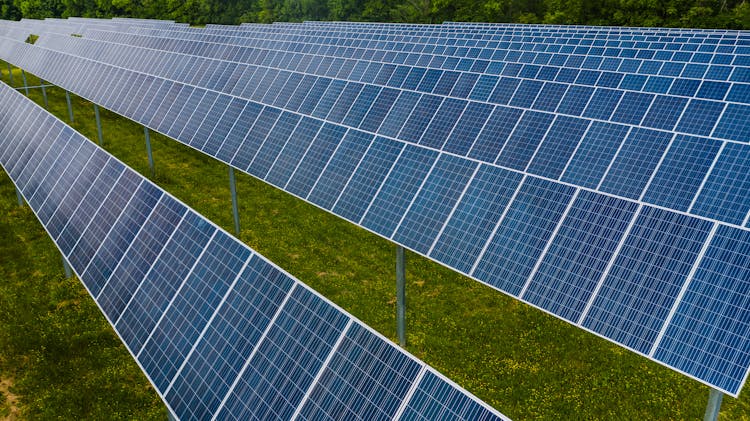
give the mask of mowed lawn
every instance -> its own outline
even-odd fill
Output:
[[[407,253],[407,349],[510,417],[518,420],[617,419],[701,419],[707,402],[708,387],[412,253]],[[65,280],[57,250],[27,206],[19,209],[10,179],[0,171],[0,420],[12,413],[20,419],[164,419],[166,415],[160,400],[77,279]],[[394,244],[247,175],[238,173],[237,184],[242,231],[241,240],[387,337],[395,340],[395,248]],[[153,132],[151,138],[156,169],[153,181],[231,233],[233,230],[227,165]],[[143,127],[102,108],[104,148],[140,173],[149,175]],[[94,141],[97,137],[92,103],[73,95],[74,128]],[[727,420],[750,419],[750,400],[745,392],[740,399],[725,397],[721,417]],[[49,111],[68,122],[64,90],[48,87]],[[33,89],[30,98],[42,104],[41,90]],[[6,63],[0,62],[3,82],[8,83]],[[19,69],[13,71],[16,87],[22,82]],[[38,85],[38,79],[27,74],[29,85]]]

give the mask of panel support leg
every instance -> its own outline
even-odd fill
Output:
[[[10,85],[13,86],[14,84],[14,79],[12,71],[12,67],[10,63],[7,63],[7,69],[8,67]]]
[[[234,221],[235,234],[238,238],[240,235],[240,221],[239,217],[237,196],[236,189],[236,182],[234,168],[229,165],[229,175],[230,189],[232,202],[232,206]]]
[[[64,268],[66,278],[71,278],[72,276],[72,272],[71,268],[68,263],[64,255],[60,255],[62,256],[63,269]]]
[[[74,122],[74,117],[71,100],[70,94],[67,90],[66,93],[66,98],[70,123],[73,124]]]
[[[150,132],[148,128],[144,126],[144,130],[146,146],[151,178],[154,178],[155,174],[155,170],[150,139]]]
[[[710,392],[707,406],[704,417],[704,421],[717,421],[723,397],[723,393],[715,389],[711,388]]]
[[[397,244],[396,249],[396,276],[397,298],[397,332],[400,346],[404,348],[406,344],[405,323],[405,260],[405,251],[403,247]]]
[[[25,73],[25,72],[22,68],[21,71],[22,78],[23,84],[23,86],[25,90],[25,93],[28,98],[29,95],[29,90],[27,80]]]
[[[21,208],[22,207],[24,206],[24,200],[20,190],[19,191],[17,187],[15,189],[17,197],[18,204]]]
[[[48,98],[47,96],[45,83],[44,81],[40,79],[41,90],[43,97],[44,107],[47,108],[48,108]]]
[[[172,413],[169,409],[167,409],[168,419],[168,421],[177,421],[177,419]]]
[[[99,146],[103,146],[103,138],[101,122],[100,117],[100,113],[99,108],[97,104],[94,104],[95,119],[97,128],[98,142]]]

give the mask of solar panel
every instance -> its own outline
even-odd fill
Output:
[[[174,415],[186,419],[210,419],[289,418],[296,414],[307,417],[336,417],[344,409],[348,417],[370,419],[380,415],[390,417],[416,397],[415,391],[429,375],[448,385],[438,392],[464,398],[445,405],[452,411],[470,420],[473,413],[487,414],[490,419],[507,419],[361,323],[138,174],[5,84],[0,87],[0,162],[136,360]],[[417,415],[428,416],[428,408],[418,408]],[[339,381],[347,381],[347,387],[338,387]],[[49,157],[49,165],[38,165]]]
[[[372,83],[386,66],[363,57],[351,58],[351,73],[331,75],[332,58],[279,50],[278,55],[256,50],[254,56],[232,62],[164,52],[124,46],[75,39],[45,41],[73,55],[6,43],[1,54],[65,87],[83,86],[78,92],[93,101],[106,98],[116,111],[135,118],[122,103],[130,94],[112,90],[131,86],[138,80],[171,92],[154,109],[158,120],[140,122],[377,233],[522,300],[735,396],[744,382],[709,376],[697,367],[673,366],[663,354],[651,352],[674,319],[669,316],[679,304],[718,227],[746,232],[748,204],[741,184],[743,139],[719,137],[708,116],[721,128],[744,117],[717,111],[746,105],[631,89],[588,86],[575,80],[591,74],[558,71],[562,79],[551,85],[567,91],[554,96],[559,103],[556,114],[535,108],[551,106],[541,99],[543,71],[516,77],[533,69],[503,62],[514,73],[502,76],[468,71],[429,73],[437,68],[408,66],[392,86],[397,69],[390,69],[387,85]],[[436,88],[446,92],[454,75],[476,74],[469,98],[434,93]],[[175,49],[213,46],[222,53],[254,50],[188,41],[174,41]],[[54,71],[45,63],[86,63],[81,73]],[[248,125],[227,132],[220,118],[232,112]],[[715,358],[736,346],[729,340],[704,352]],[[231,87],[212,85],[217,70],[236,80]],[[642,81],[653,91],[663,90],[662,76]],[[160,120],[168,111],[190,109],[190,116]],[[158,64],[166,61],[183,64],[180,71]],[[153,72],[149,76],[102,62]],[[676,192],[689,192],[693,195],[675,202]],[[673,167],[685,172],[685,177],[670,177]],[[671,115],[655,110],[682,107]],[[111,74],[104,89],[100,74]],[[92,57],[92,62],[74,55]]]

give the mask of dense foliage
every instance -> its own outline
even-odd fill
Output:
[[[689,27],[750,29],[750,1],[746,0],[0,0],[0,18],[7,19],[79,16],[90,17],[128,16],[133,17],[171,19],[192,24],[289,21],[324,20],[384,21],[435,23],[446,21],[467,21],[643,26]]]

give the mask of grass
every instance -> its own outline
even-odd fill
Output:
[[[407,253],[407,349],[508,416],[518,420],[601,419],[701,419],[709,389],[699,383],[414,254]],[[0,370],[11,373],[22,419],[77,418],[97,419],[101,407],[118,408],[123,418],[144,419],[164,414],[154,393],[148,395],[144,379],[79,283],[64,279],[56,249],[27,208],[18,209],[10,179],[3,173],[0,177],[0,204],[2,211],[0,253]],[[238,190],[242,229],[241,240],[388,337],[395,340],[395,250],[393,244],[249,176],[238,173]],[[155,182],[231,233],[233,227],[226,165],[155,133],[151,137],[156,167]],[[149,175],[142,127],[103,109],[104,148],[138,171]],[[92,104],[74,95],[75,128],[94,141],[97,135]],[[720,418],[728,420],[750,419],[750,400],[745,393],[740,399],[725,398]],[[48,91],[50,112],[68,121],[64,91],[51,87]],[[41,91],[32,91],[31,98],[41,104]],[[0,62],[4,81],[8,80],[5,64]],[[52,368],[64,363],[49,374],[37,367]],[[82,394],[84,385],[99,388]],[[29,76],[29,83],[34,86],[38,79]],[[86,384],[71,383],[68,376]],[[62,391],[67,381],[71,390]]]

